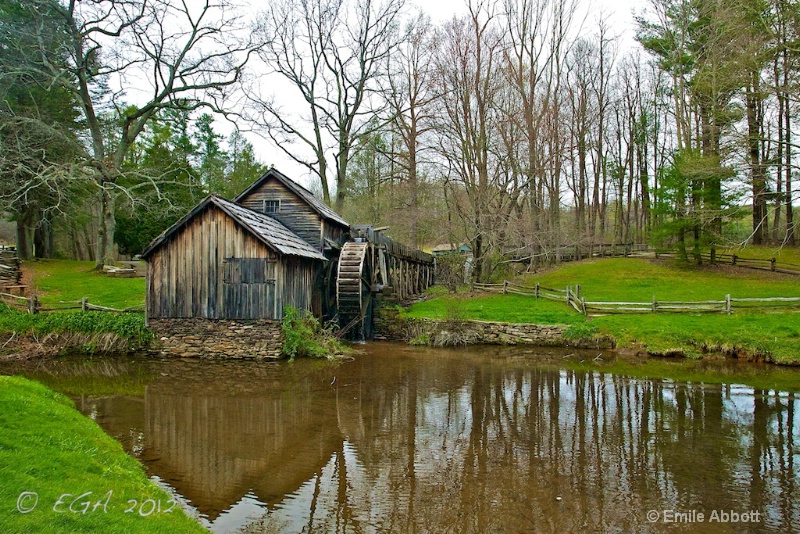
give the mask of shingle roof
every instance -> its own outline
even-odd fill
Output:
[[[221,198],[215,195],[210,195],[203,200],[190,212],[176,222],[151,242],[142,254],[142,257],[146,257],[176,231],[184,226],[207,206],[212,203],[249,231],[267,246],[283,255],[297,256],[326,261],[325,257],[317,250],[278,221],[268,216],[254,211]]]
[[[332,221],[349,228],[349,224],[339,215],[323,202],[318,199],[309,191],[281,173],[276,168],[271,168],[263,175],[235,198],[233,202],[239,202],[264,181],[271,177],[275,178],[300,197],[321,216],[325,219]]]

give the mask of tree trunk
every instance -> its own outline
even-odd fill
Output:
[[[784,127],[785,143],[785,204],[786,234],[785,239],[787,244],[791,246],[795,245],[795,239],[793,213],[792,174],[792,156],[791,133],[791,107],[789,103],[788,95],[785,93],[786,106],[785,107]],[[786,66],[788,61],[786,48],[784,48],[784,88],[789,83],[787,70]]]
[[[95,269],[100,270],[105,265],[111,264],[116,260],[114,252],[115,212],[115,201],[114,197],[113,184],[108,181],[104,181],[100,191],[100,213],[98,230],[97,253],[95,259]]]
[[[473,280],[476,282],[482,282],[483,270],[483,264],[484,260],[483,255],[484,254],[483,247],[483,236],[479,233],[473,241]]]
[[[17,243],[16,245],[18,257],[23,260],[28,260],[34,258],[34,228],[30,211],[26,206],[17,216],[16,226],[17,232]]]
[[[416,248],[420,247],[419,231],[418,227],[419,209],[418,181],[417,172],[417,131],[416,120],[412,111],[412,116],[411,127],[408,146],[408,184],[410,191],[410,206],[412,211],[411,224],[411,236],[412,246]]]
[[[34,233],[35,256],[38,258],[53,258],[53,233],[52,224],[48,216],[44,216],[36,227]]]
[[[347,193],[346,183],[347,177],[347,168],[350,156],[350,150],[349,146],[346,146],[346,142],[343,137],[340,141],[341,151],[338,156],[337,163],[337,169],[336,184],[337,188],[336,197],[335,210],[340,213],[343,211],[344,203]]]
[[[758,107],[759,101],[757,79],[758,73],[753,73],[752,82],[748,89],[747,100],[747,133],[748,153],[750,161],[750,178],[753,190],[753,236],[752,240],[754,245],[759,245],[763,244],[767,235],[765,228],[767,221],[767,199],[766,194],[767,184],[763,166],[761,162],[761,150],[760,141],[761,126],[760,115]]]

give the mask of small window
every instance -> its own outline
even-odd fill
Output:
[[[275,262],[267,259],[257,258],[226,258],[224,261],[224,275],[223,282],[227,284],[275,284]]]
[[[263,213],[267,214],[272,213],[277,213],[280,208],[280,200],[263,200]]]

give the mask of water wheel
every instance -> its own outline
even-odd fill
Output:
[[[371,244],[367,242],[348,242],[343,246],[339,258],[336,283],[336,296],[340,328],[350,337],[370,339],[372,335],[372,289],[374,282],[375,270],[373,264],[373,252]]]

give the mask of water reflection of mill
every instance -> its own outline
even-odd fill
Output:
[[[198,376],[184,375],[178,380],[163,379],[148,385],[145,394],[144,448],[141,457],[150,471],[170,484],[205,516],[212,521],[248,494],[252,494],[269,508],[297,489],[316,472],[320,470],[342,445],[342,437],[330,432],[326,426],[319,424],[319,418],[335,418],[335,404],[309,396],[310,376],[299,382],[277,380],[270,376],[241,376],[235,372],[210,381],[207,374],[198,369]]]
[[[294,531],[304,527],[326,531],[361,530],[425,531],[558,530],[647,530],[646,510],[759,510],[767,522],[757,527],[787,532],[800,529],[796,400],[790,394],[770,395],[744,388],[629,379],[612,375],[544,369],[515,358],[489,360],[451,354],[434,359],[411,353],[391,358],[375,354],[338,367],[299,364],[292,368],[232,366],[213,378],[208,366],[188,366],[146,386],[143,459],[151,472],[165,480],[211,521],[250,494]]]

